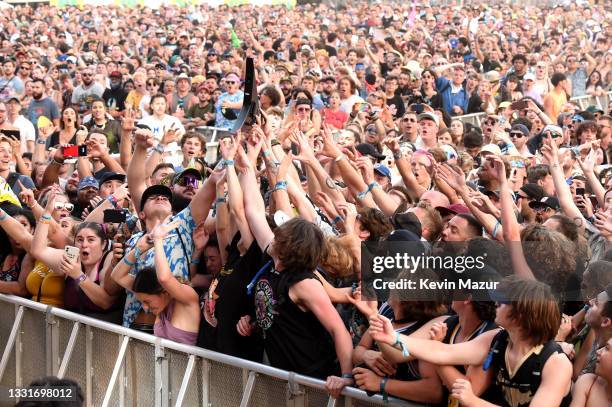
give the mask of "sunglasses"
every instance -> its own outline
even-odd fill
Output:
[[[495,125],[496,121],[494,120],[488,120],[483,123],[486,125],[491,126]]]
[[[511,138],[520,138],[524,137],[524,134],[519,132],[511,132],[510,135]]]
[[[417,122],[416,118],[404,118],[403,117],[402,122],[408,122],[415,123]]]
[[[549,137],[553,139],[554,139],[562,137],[562,135],[556,133],[548,132],[548,131],[543,135],[547,138]]]
[[[546,212],[550,210],[552,210],[553,209],[547,206],[536,206],[532,209],[534,209],[534,211],[539,213],[542,212]]]
[[[185,187],[190,186],[194,189],[198,189],[199,187],[199,179],[195,177],[191,176],[184,176],[177,181],[177,185]]]
[[[236,81],[226,80],[225,83],[229,85],[233,85],[237,83]]]
[[[54,202],[54,209],[59,210],[65,209],[70,212],[74,209],[74,205],[71,203]]]
[[[28,66],[21,66],[20,69],[23,70],[29,70],[32,69]]]

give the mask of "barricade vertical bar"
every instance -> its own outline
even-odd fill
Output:
[[[48,306],[45,317],[46,325],[46,335],[45,339],[46,345],[46,369],[47,375],[55,375],[59,368],[59,336],[58,319],[50,312],[53,307]]]
[[[126,364],[127,363],[123,362],[120,369],[119,374],[118,380],[119,382],[119,404],[121,407],[125,406],[125,388],[126,376],[125,372],[126,368]]]
[[[129,336],[123,336],[123,339],[121,345],[109,383],[107,387],[104,399],[102,403],[102,407],[108,407],[112,393],[121,367],[123,364],[123,362],[130,338]]]
[[[193,374],[194,369],[196,361],[196,355],[190,355],[188,361],[188,362],[183,378],[177,397],[175,407],[181,407],[184,399],[187,388]]]
[[[241,402],[240,407],[246,407],[249,405],[255,385],[256,373],[252,371],[248,371],[248,378],[244,389],[243,396]]]
[[[24,310],[24,306],[19,306],[15,320],[13,324],[9,338],[5,347],[4,352],[0,361],[0,382],[3,376],[16,340],[18,336],[18,332],[20,331],[23,318]],[[16,349],[16,360],[19,360],[20,353],[20,349]]]
[[[22,349],[23,351],[22,333],[21,328],[18,328],[16,334],[15,344],[15,348],[16,354],[15,352],[16,384],[17,387],[23,386],[22,367]],[[20,311],[18,310],[24,307],[22,306],[15,305],[16,314]],[[18,315],[16,317],[17,320]]]
[[[80,326],[80,322],[74,322],[70,337],[69,338],[59,370],[57,375],[59,378],[63,378],[69,363],[75,346],[79,331]]]
[[[168,390],[169,390],[168,371],[168,361],[166,357],[164,348],[160,345],[158,341],[155,345],[155,358],[156,356],[155,365],[155,405],[158,407],[167,407],[169,399]]]
[[[210,399],[209,401],[210,395],[210,372],[211,368],[210,363],[207,359],[202,359],[202,378],[201,376],[202,384],[202,407],[210,407]]]
[[[327,407],[336,407],[337,403],[337,399],[336,399],[331,396],[330,396],[328,400]]]
[[[351,397],[345,396],[344,399],[344,407],[353,407],[354,403],[353,404],[353,399]]]
[[[93,333],[92,328],[88,325],[86,328],[85,338],[86,346],[85,353],[86,351],[86,406],[93,406],[93,368],[92,364],[93,346],[92,342],[93,340]]]

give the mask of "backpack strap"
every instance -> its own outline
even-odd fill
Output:
[[[17,180],[18,180],[21,174],[20,174],[16,172],[10,172],[6,180],[7,183],[11,189],[13,189],[13,185],[16,184]]]
[[[534,368],[531,375],[536,376],[530,381],[530,385],[532,394],[535,394],[541,382],[543,368],[548,360],[552,355],[563,351],[561,348],[556,342],[551,340],[546,343],[543,348],[538,358],[536,359]]]

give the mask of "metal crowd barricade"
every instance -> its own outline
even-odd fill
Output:
[[[217,160],[218,138],[224,134],[227,133],[227,129],[223,128],[214,127],[206,126],[201,126],[194,129],[205,136],[206,142],[206,152],[205,161],[210,165],[214,164]]]
[[[25,386],[33,380],[48,375],[70,378],[78,382],[85,396],[86,406],[149,406],[259,407],[287,405],[292,407],[377,406],[386,404],[380,395],[369,397],[361,390],[350,388],[344,390],[343,399],[335,400],[329,397],[321,380],[285,371],[261,364],[159,338],[123,327],[31,301],[24,298],[0,294],[0,303],[5,311],[0,314],[0,342],[4,347],[0,364],[0,386],[7,388]],[[417,407],[421,405],[390,398],[388,405]]]
[[[608,93],[601,96],[593,96],[587,95],[578,97],[574,97],[569,100],[575,103],[583,110],[592,105],[596,106],[601,109],[607,112],[607,108],[609,103],[612,98],[612,92],[608,92]]]

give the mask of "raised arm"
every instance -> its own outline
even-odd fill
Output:
[[[274,237],[274,235],[267,222],[265,214],[266,214],[265,205],[262,197],[259,191],[254,169],[244,153],[238,150],[237,160],[242,168],[242,172],[239,177],[240,183],[244,194],[245,210],[245,215],[251,231],[261,250],[265,250]]]
[[[28,252],[31,250],[31,246],[33,237],[30,233],[26,231],[24,226],[21,223],[11,216],[8,215],[4,210],[0,208],[0,226],[6,233],[10,237],[18,243],[22,248]]]
[[[49,225],[52,219],[50,214],[55,202],[55,193],[50,192],[44,214],[38,220],[36,229],[33,238],[31,246],[31,254],[37,259],[41,261],[52,270],[58,272],[60,271],[60,265],[64,252],[65,251],[49,247],[47,243],[49,229]]]
[[[178,226],[178,221],[174,221],[167,224],[161,224],[156,226],[151,233],[154,243],[154,248],[155,252],[154,259],[156,272],[159,283],[168,293],[173,298],[177,301],[184,304],[192,304],[198,301],[198,296],[196,292],[190,285],[181,283],[175,278],[170,269],[164,248],[163,240],[167,233]]]
[[[145,165],[147,152],[147,148],[154,146],[154,137],[151,131],[144,129],[138,129],[134,132],[135,138],[135,149],[130,163],[128,167],[127,178],[130,194],[135,208],[140,208],[140,202],[142,195],[146,188],[146,182]]]
[[[555,187],[555,191],[558,198],[563,213],[574,221],[581,231],[584,230],[585,222],[582,214],[574,202],[569,186],[567,184],[563,170],[559,162],[558,150],[555,142],[550,138],[545,138],[541,151],[548,162]]]

